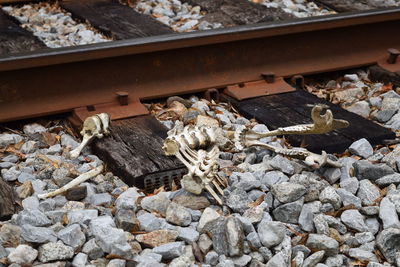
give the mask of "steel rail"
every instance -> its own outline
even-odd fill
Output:
[[[48,50],[16,55],[0,58],[0,122],[63,112],[70,111],[75,108],[116,101],[115,95],[116,91],[126,91],[133,102],[140,100],[200,91],[207,89],[260,79],[260,74],[264,72],[274,72],[277,76],[288,77],[297,74],[310,74],[373,64],[385,57],[386,49],[391,47],[400,48],[400,7],[379,10],[335,15],[274,23],[251,25],[208,31],[167,35],[82,46]]]

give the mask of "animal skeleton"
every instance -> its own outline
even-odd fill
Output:
[[[110,120],[108,113],[100,113],[86,118],[83,124],[83,128],[81,132],[80,132],[83,137],[82,141],[80,145],[70,152],[70,158],[73,159],[78,157],[83,149],[94,137],[101,138],[105,135],[109,135],[109,129],[108,131]]]
[[[218,167],[217,160],[220,152],[219,147],[225,148],[227,143],[226,139],[234,139],[236,150],[242,150],[246,147],[253,146],[262,146],[278,154],[303,160],[308,166],[315,167],[321,167],[325,165],[329,165],[335,167],[341,167],[340,163],[330,159],[324,150],[321,155],[309,151],[303,148],[294,148],[290,149],[280,148],[259,141],[261,138],[280,135],[297,134],[301,135],[310,134],[321,134],[329,132],[333,130],[347,127],[350,124],[344,120],[334,119],[331,110],[326,110],[325,114],[321,115],[322,110],[328,106],[323,105],[315,105],[311,112],[312,124],[304,124],[281,128],[265,133],[259,133],[245,129],[239,129],[235,132],[231,131],[224,131],[217,127],[210,127],[189,125],[184,127],[182,122],[177,121],[175,127],[168,132],[168,136],[164,142],[163,149],[166,155],[175,155],[188,169],[188,173],[184,175],[181,181],[184,189],[195,194],[200,194],[204,188],[221,204],[221,200],[212,187],[211,184],[215,187],[220,194],[224,195],[220,185],[226,186],[226,183],[217,174]]]
[[[182,187],[186,190],[195,194],[200,194],[204,188],[216,199],[218,203],[222,204],[222,200],[214,190],[213,185],[221,196],[223,192],[221,185],[225,186],[224,181],[217,175],[218,167],[217,161],[220,151],[218,147],[219,134],[216,127],[195,126],[191,125],[184,127],[178,120],[174,128],[168,132],[168,136],[164,143],[163,149],[166,155],[175,155],[188,169],[188,173],[184,175],[181,181]],[[208,151],[205,149],[211,147]]]
[[[349,123],[347,121],[343,120],[334,119],[331,111],[327,109],[324,115],[321,115],[321,111],[328,106],[319,104],[319,105],[314,106],[311,112],[312,124],[305,124],[292,126],[281,128],[265,133],[257,133],[253,131],[245,129],[239,129],[235,132],[234,137],[235,145],[238,150],[242,150],[244,147],[255,146],[261,146],[273,151],[276,153],[303,160],[308,166],[319,167],[323,166],[327,164],[336,167],[342,167],[339,162],[329,159],[325,151],[322,151],[321,155],[311,152],[303,148],[297,148],[289,149],[279,148],[257,141],[261,138],[280,135],[297,134],[301,135],[314,134],[323,134],[333,130],[348,127]]]

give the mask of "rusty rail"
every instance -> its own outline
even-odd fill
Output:
[[[171,95],[203,91],[209,88],[218,88],[261,79],[261,73],[273,73],[278,77],[288,77],[298,74],[307,74],[330,71],[373,64],[386,57],[387,48],[400,48],[400,8],[387,9],[294,20],[285,22],[251,25],[208,31],[167,35],[83,46],[48,50],[0,58],[0,122],[70,111],[75,109],[89,112],[93,109],[118,105],[117,92],[125,91],[129,96],[129,104],[116,108],[115,113],[121,112],[126,116],[145,113],[139,101]]]

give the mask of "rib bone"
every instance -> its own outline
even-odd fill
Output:
[[[83,124],[83,128],[81,132],[80,132],[83,137],[82,141],[78,147],[71,151],[69,155],[71,159],[77,158],[80,154],[83,149],[94,137],[101,138],[105,135],[109,135],[109,123],[110,119],[108,113],[101,113],[90,117],[86,118]]]
[[[182,187],[189,192],[196,194],[200,194],[203,189],[207,190],[216,200],[220,204],[222,204],[222,200],[215,191],[213,187],[215,187],[218,193],[223,195],[223,191],[221,187],[223,185],[217,177],[218,166],[217,161],[220,151],[217,144],[218,134],[214,128],[202,126],[203,127],[191,126],[191,125],[184,127],[181,122],[177,122],[174,128],[168,132],[168,136],[164,143],[163,149],[166,155],[175,155],[188,169],[188,173],[182,178]]]
[[[44,199],[58,195],[64,193],[69,189],[79,185],[87,180],[96,176],[102,172],[104,167],[102,165],[99,166],[87,172],[80,175],[62,187],[54,191],[47,193],[38,195],[38,198],[43,199]]]

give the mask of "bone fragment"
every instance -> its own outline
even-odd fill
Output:
[[[81,132],[80,132],[83,137],[82,141],[79,146],[74,149],[75,150],[70,151],[69,157],[72,159],[77,158],[80,154],[84,147],[96,137],[101,139],[105,135],[109,135],[109,129],[108,131],[110,120],[108,113],[101,113],[90,117],[86,118],[83,124],[83,128]]]
[[[39,193],[38,198],[43,199],[44,199],[58,195],[64,193],[69,189],[75,187],[91,178],[95,177],[96,176],[102,172],[104,168],[103,165],[101,165],[87,172],[80,175],[62,187],[54,191],[48,193],[40,194]]]

